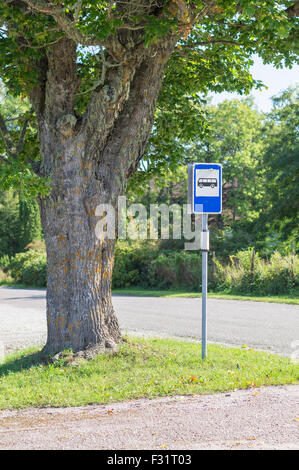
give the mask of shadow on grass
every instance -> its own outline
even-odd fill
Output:
[[[0,365],[0,377],[6,376],[11,373],[16,373],[33,367],[37,367],[43,365],[45,366],[50,363],[49,355],[45,354],[43,350],[32,353],[25,354],[21,357],[17,358],[13,357],[9,359]]]

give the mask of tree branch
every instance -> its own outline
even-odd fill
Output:
[[[27,47],[29,48],[38,50],[39,49],[44,49],[49,46],[53,45],[59,42],[65,36],[62,36],[57,39],[53,41],[46,43],[43,44],[39,46],[34,46],[31,44],[26,39],[27,44],[21,44],[21,47]]]
[[[299,15],[299,1],[296,1],[291,7],[287,8],[286,12],[288,17],[290,18],[293,17],[298,17]]]
[[[185,45],[181,46],[183,50],[184,49],[187,49],[192,48],[196,46],[202,46],[206,45],[222,43],[223,44],[228,44],[238,46],[242,46],[242,43],[229,39],[216,38],[206,41],[198,41],[189,45]]]
[[[28,122],[28,118],[25,118],[19,138],[17,146],[14,145],[14,143],[10,137],[9,132],[6,126],[5,121],[2,115],[0,113],[0,128],[1,134],[3,138],[8,156],[14,159],[16,159],[21,152],[22,152],[24,145],[26,133]],[[1,159],[6,161],[6,163],[10,164],[10,162],[2,156],[2,158]]]
[[[23,150],[26,133],[28,123],[28,119],[26,118],[25,117],[21,133],[19,139],[16,149],[16,154],[19,154]]]
[[[122,110],[114,124],[99,160],[101,171],[104,171],[102,163],[110,167],[114,167],[116,170],[112,179],[110,173],[111,185],[113,185],[113,179],[120,179],[125,186],[128,177],[133,173],[142,157],[153,125],[156,102],[161,85],[163,75],[167,61],[175,44],[176,38],[171,38],[168,42],[159,48],[155,57],[146,58],[137,69],[130,85],[130,90],[126,105]]]
[[[79,31],[75,26],[77,22],[76,19],[79,16],[80,8],[75,9],[75,20],[71,21],[67,16],[62,9],[52,4],[47,3],[43,0],[23,0],[32,10],[51,16],[52,16],[57,23],[68,38],[84,46],[88,46],[99,45],[103,42],[94,36],[88,36]],[[77,3],[80,5],[80,2]]]
[[[26,161],[30,164],[34,173],[39,176],[42,176],[41,169],[41,162],[39,161],[35,161],[30,158],[29,157]]]
[[[13,164],[7,159],[7,158],[2,155],[0,155],[0,160],[4,162],[6,164],[10,166],[11,165]]]

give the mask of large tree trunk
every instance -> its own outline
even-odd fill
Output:
[[[48,266],[47,303],[48,338],[45,351],[53,353],[69,348],[78,351],[88,348],[95,348],[97,352],[112,348],[121,340],[120,328],[111,303],[111,285],[114,250],[114,240],[99,240],[94,229],[99,219],[96,215],[96,207],[103,202],[117,208],[117,198],[125,193],[127,182],[143,154],[153,123],[155,106],[162,79],[164,68],[175,42],[174,37],[168,43],[146,53],[142,60],[133,59],[125,65],[110,70],[104,85],[94,92],[84,117],[74,116],[74,97],[78,87],[76,68],[75,45],[69,40],[61,41],[52,48],[47,58],[47,72],[44,76],[44,100],[40,99],[42,92],[39,88],[32,96],[39,119],[39,135],[43,159],[42,174],[51,178],[51,194],[39,201],[42,225],[46,242]]]
[[[76,159],[66,156],[60,158],[65,161],[65,165],[60,164],[61,179],[56,181],[50,196],[40,200],[41,218],[46,241],[48,278],[47,291],[47,309],[48,335],[46,352],[57,352],[67,348],[77,351],[96,346],[97,351],[112,348],[120,341],[121,335],[117,319],[114,313],[111,300],[111,283],[113,263],[114,240],[98,239],[95,232],[96,220],[95,213],[97,205],[108,200],[115,206],[115,197],[121,189],[116,187],[113,195],[102,191],[101,184],[95,177],[89,162],[82,159],[83,151],[77,153]],[[74,154],[74,143],[73,148],[69,155]]]

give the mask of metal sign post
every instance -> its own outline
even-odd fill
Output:
[[[208,260],[209,242],[208,219],[208,214],[218,214],[222,212],[222,168],[221,164],[209,163],[197,163],[188,165],[188,205],[191,213],[196,214],[201,214],[202,220],[202,227],[200,248],[202,252],[202,359],[207,358],[207,301],[208,279]]]
[[[202,249],[202,359],[205,359],[207,355],[207,300],[208,278],[208,249]],[[202,214],[202,233],[204,237],[207,232],[208,235],[208,214]]]

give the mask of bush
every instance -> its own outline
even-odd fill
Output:
[[[299,262],[298,257],[292,256],[283,256],[279,253],[275,252],[268,261],[260,259],[257,253],[255,256],[253,272],[251,269],[252,249],[237,253],[236,257],[231,257],[231,264],[223,266],[218,261],[217,266],[216,284],[218,291],[228,290],[234,293],[246,294],[267,295],[292,294],[298,289],[299,279]]]
[[[24,284],[37,286],[38,287],[46,287],[47,281],[47,264],[46,255],[40,252],[31,251],[31,256],[24,262],[21,280]]]
[[[197,253],[189,253],[185,251],[179,251],[177,252],[167,252],[159,254],[157,258],[151,261],[149,283],[150,287],[167,288],[178,288],[183,287],[192,290],[198,290],[201,285],[201,255]]]
[[[201,286],[201,254],[197,252],[159,250],[158,245],[154,243],[138,242],[131,243],[120,241],[116,243],[115,258],[112,287],[116,288],[139,287],[148,288],[200,290]],[[262,260],[256,252],[254,262],[254,271],[251,270],[252,248],[230,257],[230,262],[222,263],[216,262],[217,269],[214,281],[209,277],[209,288],[218,291],[224,291],[238,294],[269,295],[293,294],[298,290],[299,270],[299,261],[297,256],[283,256],[276,251],[269,260]],[[46,287],[46,256],[44,245],[39,243],[33,243],[28,251],[17,254],[13,257],[3,256],[0,260],[0,281],[4,282],[12,278],[16,282],[42,287]]]
[[[197,253],[189,253],[185,251],[160,251],[157,244],[143,243],[141,242],[132,244],[125,242],[118,242],[116,246],[115,255],[115,262],[113,274],[113,288],[135,287],[166,288],[176,288],[183,287],[191,290],[198,289],[201,283],[201,256]]]
[[[7,255],[5,255],[0,258],[0,268],[4,271],[2,272],[7,272],[8,269],[10,264],[10,257]]]
[[[157,245],[148,243],[136,242],[134,244],[118,241],[116,245],[115,254],[115,260],[113,274],[113,280],[112,284],[113,288],[120,288],[134,286],[141,286],[145,287],[148,286],[149,280],[149,270],[152,259],[156,257],[158,253],[158,249]]]
[[[0,262],[0,266],[4,272],[9,274],[13,279],[14,281],[22,283],[29,285],[40,287],[46,287],[46,272],[47,266],[46,255],[44,252],[35,250],[31,250],[22,253],[18,253],[13,257],[11,258],[9,262],[5,259],[1,258]]]
[[[0,268],[0,285],[4,283],[10,282],[14,281],[13,280],[10,275],[4,272],[2,268]]]

